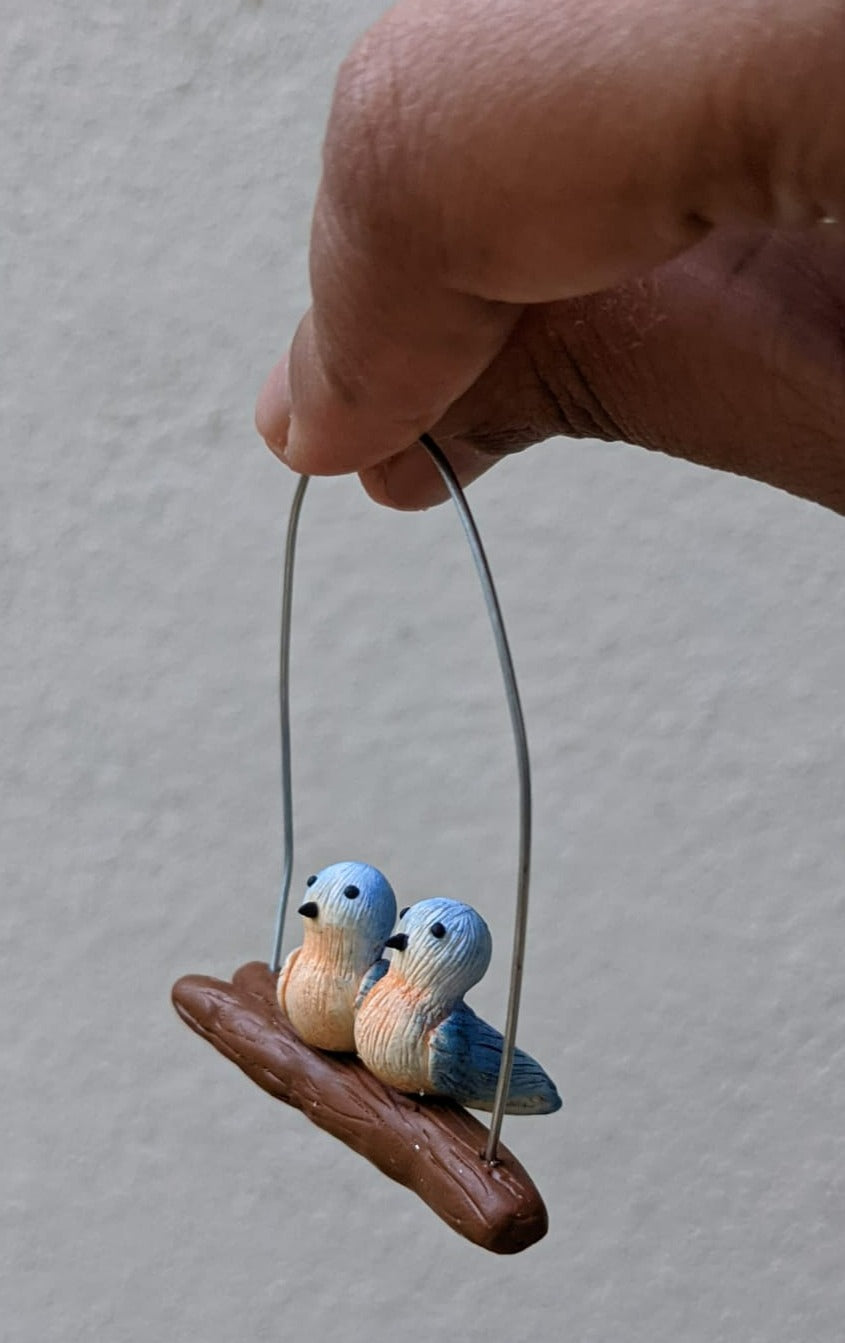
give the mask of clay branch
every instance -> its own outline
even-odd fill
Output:
[[[296,1036],[276,1002],[274,978],[265,964],[253,961],[235,972],[232,983],[203,976],[185,976],[172,989],[173,1004],[183,1020],[269,1094],[303,1112],[311,1121],[372,1162],[387,1176],[412,1190],[456,1232],[483,1248],[504,1254],[520,1252],[542,1238],[548,1227],[547,1211],[535,1186],[517,1159],[502,1145],[498,1165],[488,1166],[482,1157],[487,1130],[473,1116],[450,1101],[405,1096],[381,1084],[356,1058],[313,1051]]]

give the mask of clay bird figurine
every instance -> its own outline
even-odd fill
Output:
[[[356,1050],[367,1068],[380,1080],[404,1092],[447,1096],[470,1109],[492,1111],[503,1044],[502,1035],[478,1016],[463,1002],[463,995],[482,978],[490,962],[493,941],[486,923],[471,906],[448,899],[426,899],[401,912],[398,931],[384,943],[393,952],[387,972],[375,966],[362,983],[354,1030]],[[536,1060],[516,1049],[506,1108],[508,1114],[542,1114],[557,1111],[562,1103],[554,1084]]]
[[[329,866],[307,880],[308,897],[298,910],[304,921],[303,945],[290,953],[281,970],[277,984],[277,1000],[300,1038],[313,1047],[336,1052],[354,1052],[354,1005],[362,978],[378,961],[396,918],[396,902],[391,886],[381,872],[368,864],[345,862]],[[387,961],[381,963],[382,974],[387,968]]]

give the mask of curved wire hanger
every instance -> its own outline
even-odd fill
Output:
[[[504,685],[515,745],[519,786],[519,847],[516,906],[508,1000],[502,1055],[484,1159],[495,1164],[512,1070],[524,967],[530,875],[532,809],[530,764],[524,718],[508,639],[490,567],[473,517],[460,484],[443,451],[429,434],[419,436],[439,473],[456,508],[472,554],[492,628]],[[275,975],[280,968],[281,952],[294,857],[293,803],[292,790],[289,673],[294,569],[298,526],[309,477],[303,475],[298,482],[290,511],[285,548],[280,641],[279,688],[281,744],[281,785],[283,809],[284,860],[270,968]]]

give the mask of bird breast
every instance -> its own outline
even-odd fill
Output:
[[[340,957],[330,938],[321,937],[292,955],[290,964],[283,970],[278,993],[279,1003],[297,1033],[310,1046],[336,1052],[354,1052],[354,1001],[362,977],[368,967],[345,955]]]
[[[360,1057],[369,1070],[382,1081],[402,1091],[428,1091],[430,1078],[428,1038],[443,1014],[428,998],[389,971],[369,992],[360,1007],[355,1022],[355,1046]]]

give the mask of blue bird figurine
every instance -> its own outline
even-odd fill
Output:
[[[493,1106],[504,1037],[463,1002],[463,995],[482,978],[489,965],[493,943],[486,923],[472,907],[451,899],[426,899],[401,912],[398,930],[384,944],[393,951],[387,971],[375,965],[362,982],[355,1016],[354,1039],[360,1059],[377,1078],[403,1092],[448,1096],[470,1109],[490,1111]],[[506,1108],[508,1114],[546,1114],[560,1109],[562,1102],[554,1084],[536,1060],[516,1049]]]
[[[377,964],[396,918],[396,900],[391,886],[381,872],[365,863],[345,862],[329,866],[307,880],[307,898],[298,910],[304,921],[303,945],[290,953],[281,970],[277,984],[277,1000],[297,1034],[310,1046],[335,1052],[354,1052],[354,1005],[364,974]],[[387,969],[387,961],[381,962],[382,973]]]

